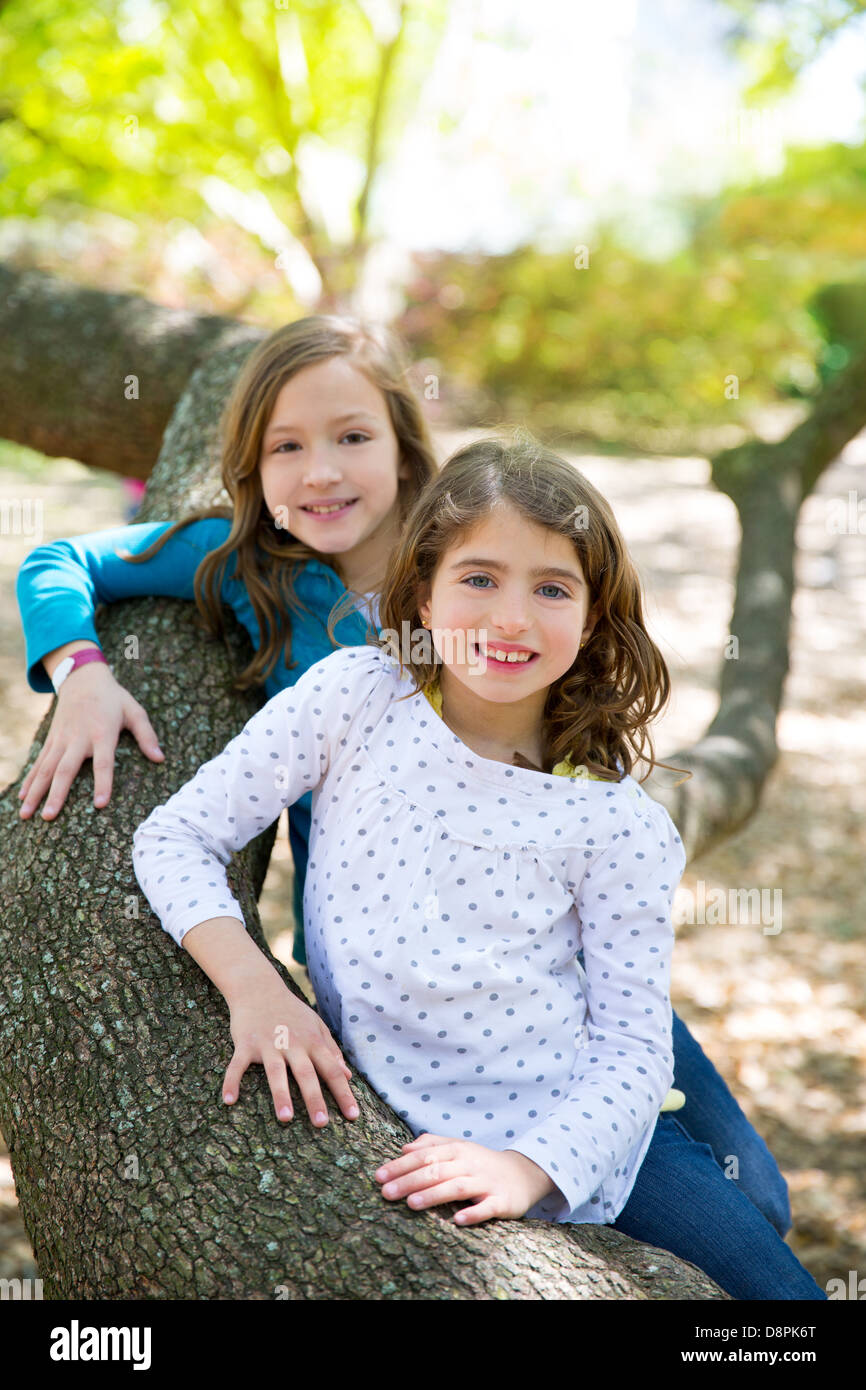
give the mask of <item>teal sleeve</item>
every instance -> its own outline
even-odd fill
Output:
[[[230,532],[231,520],[217,517],[192,522],[175,533],[154,557],[139,564],[129,563],[115,553],[121,548],[135,554],[146,549],[174,523],[168,522],[131,524],[45,544],[34,549],[21,566],[16,581],[16,592],[26,644],[27,680],[33,691],[51,693],[53,688],[42,663],[43,655],[72,640],[86,639],[99,644],[94,622],[97,605],[134,597],[159,596],[194,599],[194,576],[204,556],[224,542]],[[234,563],[231,558],[223,588],[231,583]]]

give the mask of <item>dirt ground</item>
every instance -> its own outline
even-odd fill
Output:
[[[866,957],[863,950],[866,844],[866,433],[848,447],[804,507],[799,530],[798,588],[793,613],[791,669],[778,730],[780,757],[765,789],[762,807],[745,828],[723,846],[688,865],[681,890],[781,889],[782,929],[769,935],[759,923],[679,925],[673,971],[673,1003],[769,1144],[789,1184],[795,1225],[788,1242],[823,1287],[832,1276],[866,1275]],[[629,460],[573,454],[573,460],[610,500],[645,581],[647,624],[669,663],[675,691],[670,708],[656,727],[656,752],[661,757],[697,738],[716,711],[718,671],[729,624],[739,530],[733,505],[710,487],[706,460],[682,458]],[[7,520],[0,540],[0,679],[5,716],[0,731],[0,786],[18,779],[36,729],[52,699],[29,690],[14,582],[23,558],[39,542],[124,523],[127,503],[120,480],[77,464],[8,449],[0,453],[0,498],[42,502],[41,531],[18,534]],[[0,1143],[0,1277],[35,1275],[32,1253],[18,1214],[9,1158]],[[292,942],[283,928],[292,875],[284,817],[261,902],[266,931],[277,953],[288,961]],[[839,498],[854,517],[859,503],[863,534],[838,519]],[[441,458],[470,435],[439,434]]]

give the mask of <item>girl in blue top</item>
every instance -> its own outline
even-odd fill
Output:
[[[51,676],[66,656],[83,648],[99,649],[93,618],[96,604],[149,593],[195,598],[209,633],[220,631],[220,604],[228,602],[249,631],[257,652],[237,685],[262,687],[270,698],[333,650],[326,619],[340,595],[375,593],[412,502],[436,469],[421,411],[405,380],[404,365],[392,341],[340,319],[312,318],[281,328],[252,353],[236,383],[223,420],[223,481],[233,509],[212,509],[184,522],[135,525],[38,547],[20,569],[17,590],[27,642],[28,680],[35,690],[49,690]],[[726,1154],[738,1154],[740,1177],[724,1186],[730,1200],[738,1198],[769,1233],[790,1227],[786,1187],[767,1149],[694,1039],[673,1015],[674,1081],[688,1098],[678,1117],[662,1114],[621,1220],[632,1222],[628,1233],[674,1250],[713,1272],[732,1258],[723,1223],[709,1232],[717,1250],[698,1257],[697,1248],[708,1234],[706,1221],[680,1244],[683,1211]],[[21,788],[26,817],[51,787],[46,815],[56,814],[82,761],[93,755],[96,803],[104,804],[110,793],[113,750],[121,728],[130,727],[149,756],[160,757],[145,711],[115,682],[108,668],[92,662],[63,679],[50,735]],[[310,819],[309,793],[290,807],[289,827],[296,872],[296,920],[300,923]],[[362,644],[370,630],[357,611],[342,617],[332,631],[338,642]],[[316,1078],[301,1088],[311,1116],[324,1108]],[[592,673],[603,650],[594,631],[581,658]],[[744,1297],[822,1297],[803,1270],[811,1289],[793,1294],[741,1292]],[[772,1250],[750,1265],[772,1270]],[[352,1097],[344,1091],[339,1102],[347,1114]],[[115,553],[120,545],[134,552],[129,561]]]

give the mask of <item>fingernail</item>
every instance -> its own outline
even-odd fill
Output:
[[[155,755],[160,756],[164,756],[163,752],[159,747],[155,745],[151,747],[150,752]]]
[[[348,1118],[356,1118],[359,1114],[359,1109],[357,1105],[353,1105],[349,1107],[346,1113]]]
[[[225,1103],[229,1104],[233,1102],[235,1098],[233,1093],[225,1093],[223,1098]]]
[[[286,1121],[292,1119],[292,1112],[290,1108],[285,1106],[279,1111],[279,1119]]]
[[[50,804],[44,808],[43,812],[43,816],[47,816],[53,814],[55,810],[54,805]]]
[[[381,1167],[374,1175],[377,1180],[382,1180],[386,1177],[387,1173],[387,1167]]]
[[[314,1123],[322,1125],[327,1123],[327,1116],[325,1112],[319,1110],[314,1117]]]

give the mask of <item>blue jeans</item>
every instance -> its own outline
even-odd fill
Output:
[[[736,1300],[824,1300],[828,1298],[782,1238],[791,1225],[787,1186],[767,1146],[748,1121],[724,1081],[676,1013],[673,1017],[674,1085],[686,1094],[686,1103],[677,1113],[662,1112],[630,1196],[612,1227],[633,1238],[665,1249],[699,1267]],[[726,1178],[723,1165],[737,1158],[738,1176]]]

